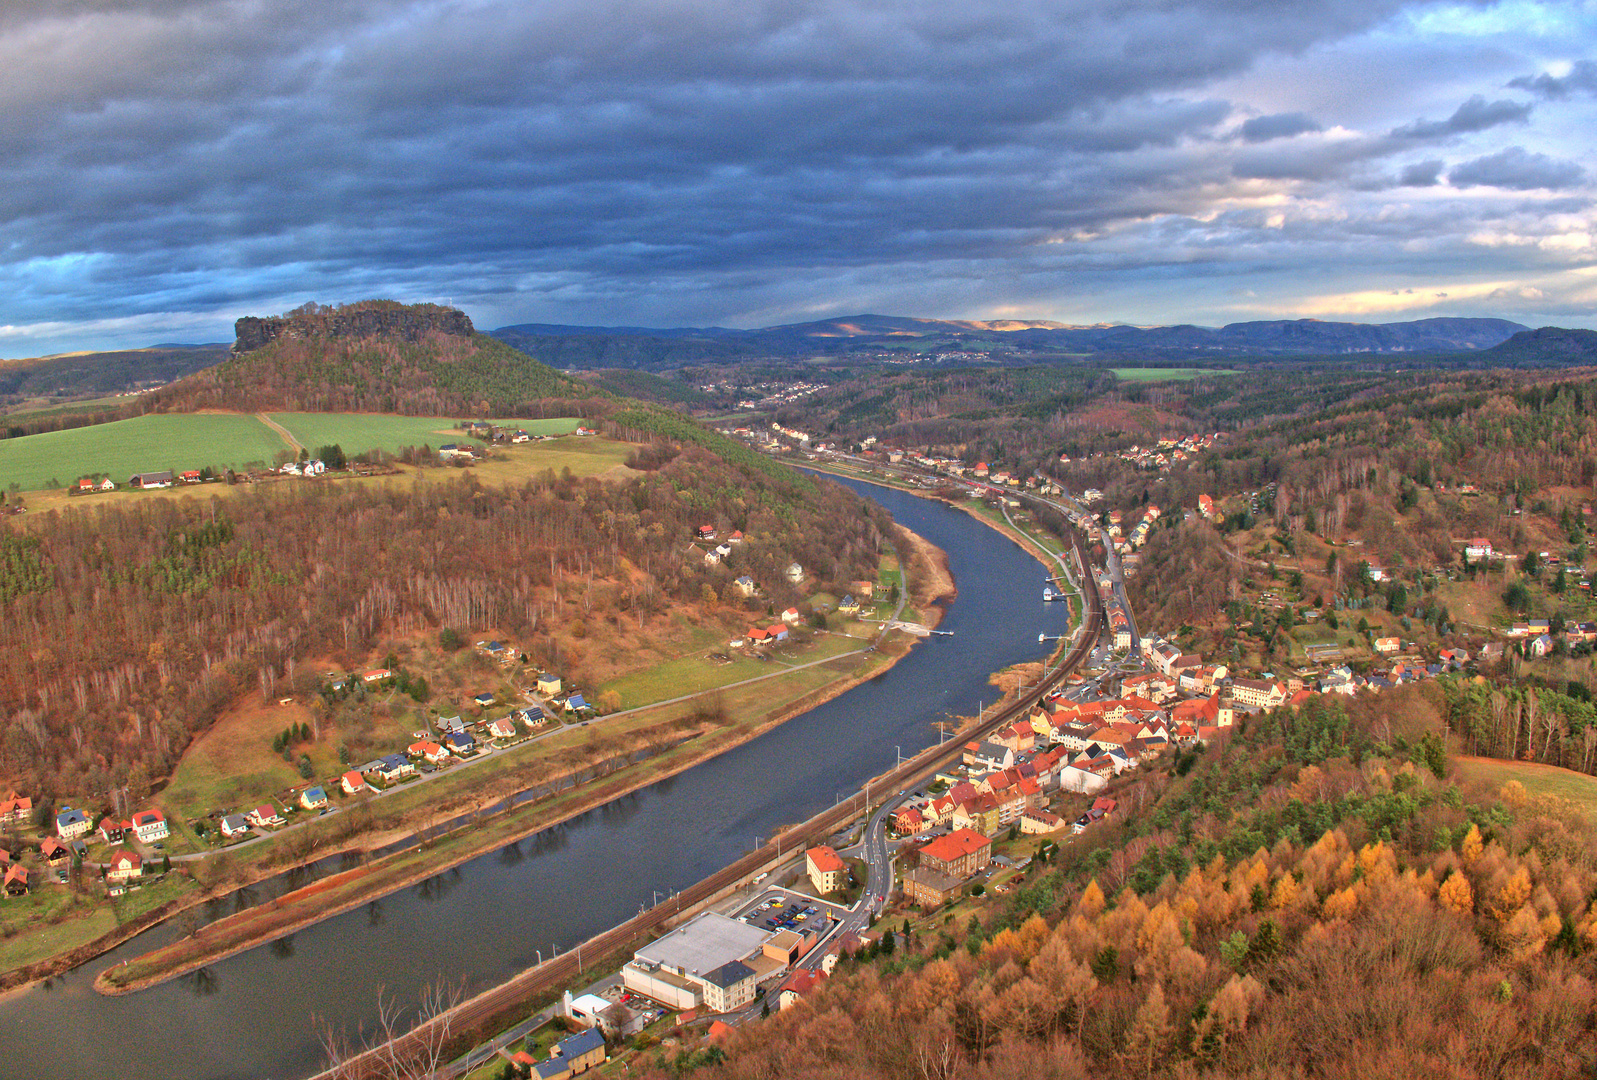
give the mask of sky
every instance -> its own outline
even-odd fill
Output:
[[[1370,0],[304,0],[0,0],[0,357],[230,338],[235,317],[373,297],[453,303],[484,329],[514,323],[762,326],[868,312],[929,317],[1205,325],[1294,317],[1380,322],[1439,316],[1497,316],[1532,325],[1597,326],[1597,1],[1440,3]]]

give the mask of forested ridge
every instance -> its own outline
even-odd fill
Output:
[[[795,601],[781,571],[796,559],[821,583],[873,576],[886,516],[849,491],[786,471],[775,477],[689,443],[678,450],[662,443],[639,464],[651,470],[613,483],[546,476],[506,489],[479,485],[467,471],[458,482],[405,485],[272,485],[211,499],[147,500],[0,524],[0,705],[8,716],[0,740],[0,776],[28,791],[96,798],[124,785],[140,788],[169,771],[188,742],[241,693],[313,689],[319,677],[306,660],[361,665],[385,635],[494,626],[546,661],[551,635],[579,623],[594,638],[685,604],[704,605],[706,585],[724,596],[733,575],[751,573],[780,607]],[[745,531],[736,567],[708,569],[688,540],[705,521]],[[561,655],[568,681],[585,678],[580,653]]]
[[[1176,621],[1205,617],[1229,598],[1227,580],[1239,572],[1220,550],[1222,534],[1267,523],[1294,548],[1306,534],[1361,545],[1361,552],[1342,560],[1344,575],[1359,559],[1389,567],[1456,566],[1463,538],[1484,537],[1502,550],[1520,553],[1529,545],[1575,549],[1582,541],[1581,503],[1590,503],[1597,476],[1597,378],[1527,378],[1505,372],[1468,383],[1449,383],[1428,395],[1392,394],[1229,435],[1195,460],[1155,475],[1111,457],[1046,467],[1074,489],[1101,486],[1110,505],[1131,508],[1149,500],[1163,507],[1195,508],[1200,493],[1221,500],[1238,493],[1268,492],[1255,509],[1229,511],[1217,530],[1198,521],[1155,531],[1144,553],[1144,575],[1133,585],[1142,610],[1161,613]],[[1190,588],[1192,603],[1180,602]]]
[[[870,950],[873,958],[844,962],[816,993],[768,1021],[738,1028],[717,1051],[657,1056],[655,1074],[730,1079],[796,1077],[968,1080],[1105,1077],[1555,1078],[1589,1076],[1597,1061],[1593,1019],[1597,878],[1589,821],[1560,800],[1531,796],[1513,782],[1496,791],[1456,784],[1442,749],[1434,704],[1418,690],[1396,726],[1366,703],[1324,704],[1251,718],[1206,753],[1184,753],[1117,786],[1117,817],[1062,846],[1052,862],[1033,863],[1018,890],[956,920],[922,922],[906,940],[896,920],[876,927],[893,931],[894,947]]]
[[[213,408],[248,411],[375,412],[445,416],[586,415],[610,398],[605,392],[562,375],[487,335],[460,336],[435,333],[416,343],[390,336],[339,339],[283,337],[155,393],[152,411],[190,411]],[[562,402],[554,412],[542,407],[546,401]]]

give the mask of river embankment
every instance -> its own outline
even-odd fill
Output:
[[[93,992],[93,964],[0,1000],[0,1038],[6,1038],[15,1072],[41,1080],[117,1080],[119,1062],[135,1058],[147,1072],[176,1080],[231,1080],[309,1076],[325,1065],[321,1021],[331,1021],[357,1037],[378,1022],[378,987],[388,1005],[410,1005],[438,986],[463,986],[467,997],[507,981],[556,951],[562,953],[738,862],[773,834],[822,810],[905,757],[942,739],[942,725],[994,702],[990,673],[1041,659],[1050,651],[1037,637],[1069,632],[1065,605],[1040,602],[1035,557],[943,503],[844,479],[946,555],[959,592],[937,625],[949,634],[921,640],[892,666],[824,704],[678,774],[355,909],[132,995],[106,996]],[[101,968],[135,958],[184,932],[181,921],[160,926],[103,958]],[[113,1062],[79,1036],[86,1031],[116,1030],[125,1056]],[[227,915],[233,904],[217,902],[210,914]],[[335,859],[324,873],[346,869]]]
[[[555,797],[525,806],[512,806],[448,834],[339,873],[204,926],[149,953],[101,971],[92,984],[101,994],[118,995],[140,991],[299,931],[450,870],[536,832],[549,829],[732,750],[886,672],[910,650],[914,638],[893,638],[868,655],[847,654],[836,661],[855,660],[852,672],[756,718],[744,718],[725,728],[708,727],[694,732],[670,751],[600,779],[590,780]],[[945,552],[900,526],[895,531],[908,599],[930,627],[940,619],[942,606],[958,596]],[[504,799],[476,808],[482,813]],[[391,846],[396,839],[389,834],[383,846]]]

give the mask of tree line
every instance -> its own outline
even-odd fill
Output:
[[[650,1077],[700,1075],[710,1080],[798,1077],[972,1080],[1317,1076],[1582,1077],[1597,1064],[1597,1037],[1590,1021],[1597,928],[1597,875],[1590,824],[1573,807],[1508,784],[1499,791],[1465,791],[1445,777],[1447,761],[1381,728],[1379,717],[1329,709],[1256,718],[1189,769],[1144,770],[1118,789],[1118,815],[1029,869],[1009,898],[944,918],[878,927],[880,944],[843,964],[798,1006],[737,1029],[716,1054],[660,1051],[639,1059]]]
[[[0,528],[0,709],[0,771],[19,787],[48,795],[97,796],[125,786],[143,788],[170,771],[189,741],[243,693],[311,692],[319,676],[306,661],[331,657],[347,671],[365,662],[386,635],[438,628],[494,627],[519,637],[539,661],[564,660],[556,643],[568,621],[595,628],[706,602],[705,588],[727,597],[732,577],[749,572],[766,591],[759,607],[801,599],[782,572],[794,560],[823,583],[875,576],[879,545],[891,524],[878,508],[836,484],[777,480],[691,444],[652,471],[614,483],[547,474],[512,488],[483,487],[468,470],[455,482],[377,486],[272,485],[208,499],[151,500],[8,521]],[[734,567],[707,568],[690,538],[704,522],[747,534]]]

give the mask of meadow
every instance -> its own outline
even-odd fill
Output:
[[[33,491],[70,484],[82,476],[107,473],[120,486],[136,472],[241,467],[250,462],[272,463],[276,454],[288,449],[281,438],[252,414],[185,414],[181,415],[149,415],[95,426],[37,434],[0,441],[0,486]]]
[[[282,435],[255,415],[222,413],[150,415],[101,425],[0,440],[0,488],[35,492],[70,485],[81,476],[107,474],[121,486],[136,472],[181,471],[211,466],[218,471],[257,463],[271,466],[279,454],[292,449]],[[482,444],[465,437],[452,418],[344,413],[321,414],[281,413],[269,417],[313,455],[320,447],[337,443],[350,457],[373,449],[394,453],[406,446],[437,446],[452,442]],[[537,470],[570,467],[576,475],[597,475],[622,462],[629,448],[602,440],[561,440],[556,443],[532,443],[514,448],[522,473],[533,460]],[[574,418],[495,421],[537,435],[567,435],[580,423]]]
[[[1496,787],[1516,780],[1532,795],[1551,796],[1568,801],[1590,821],[1597,826],[1597,777],[1542,763],[1459,756],[1454,759],[1459,778],[1468,781],[1481,781]]]
[[[482,442],[468,438],[458,427],[457,418],[446,418],[354,413],[273,413],[269,418],[289,431],[294,439],[314,454],[319,447],[338,444],[348,456],[375,450],[396,453],[405,446],[430,446],[436,449],[439,445],[454,442]],[[563,435],[574,431],[580,422],[573,417],[541,420],[505,420],[494,422],[538,435]]]

